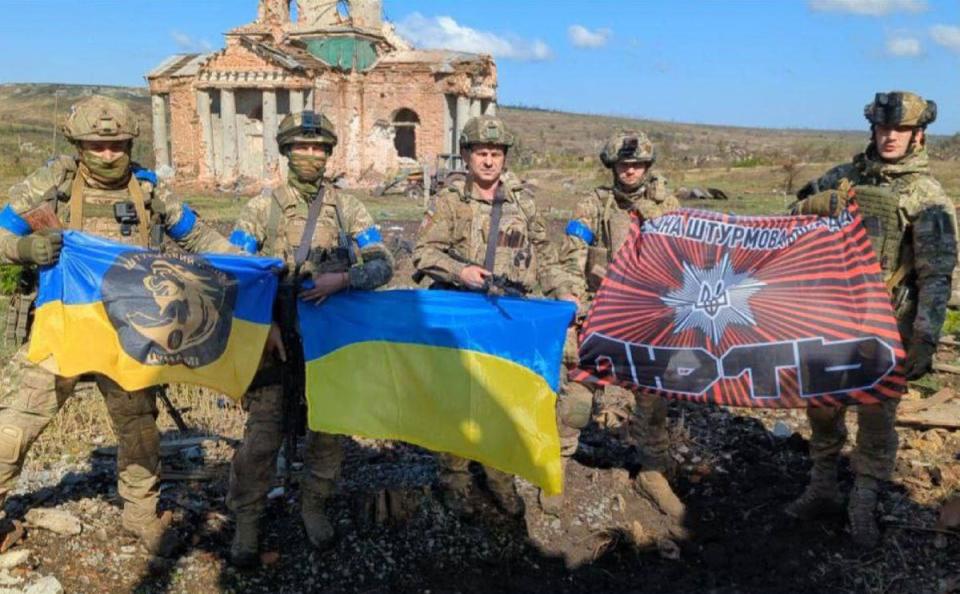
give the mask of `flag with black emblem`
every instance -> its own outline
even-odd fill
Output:
[[[42,269],[28,357],[57,374],[70,377],[92,372],[106,375],[129,391],[165,383],[178,382],[207,386],[238,399],[246,390],[257,368],[272,318],[272,307],[278,279],[276,271],[282,264],[279,260],[234,255],[163,253],[125,245],[67,230],[58,264]]]
[[[900,397],[906,387],[903,372],[904,352],[882,271],[854,204],[838,217],[796,216],[765,217],[741,216],[685,209],[646,221],[635,220],[631,236],[614,258],[580,335],[579,366],[570,376],[578,382],[621,385],[664,397],[734,406],[777,408],[869,403]]]

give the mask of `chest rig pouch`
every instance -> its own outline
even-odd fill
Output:
[[[855,188],[855,198],[861,214],[864,226],[878,259],[884,275],[884,280],[888,280],[901,266],[909,263],[901,261],[901,249],[906,231],[906,219],[899,206],[899,196],[889,187],[880,186],[858,185]]]

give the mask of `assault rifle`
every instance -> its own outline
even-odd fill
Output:
[[[485,278],[484,283],[478,291],[486,293],[489,295],[500,296],[525,297],[528,291],[522,283],[510,279],[506,276],[501,274],[491,274]],[[454,251],[450,250],[447,255],[460,262],[469,265],[483,267],[482,265],[478,264]]]
[[[289,492],[289,485],[298,437],[303,431],[305,423],[305,364],[301,339],[298,329],[297,298],[300,288],[299,274],[294,274],[280,284],[277,295],[276,306],[276,318],[279,324],[286,361],[280,365],[280,382],[282,387],[283,401],[284,469],[283,468],[285,492]]]

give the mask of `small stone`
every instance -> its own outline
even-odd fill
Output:
[[[53,576],[45,576],[25,590],[23,594],[63,594],[64,590],[59,581]]]
[[[11,569],[27,562],[32,552],[28,549],[18,549],[1,554],[0,555],[0,569],[5,570]]]
[[[777,421],[774,425],[771,431],[774,437],[781,439],[786,439],[790,437],[793,433],[792,429],[785,423],[781,421]]]
[[[26,513],[25,518],[29,523],[36,527],[48,530],[58,534],[69,535],[76,535],[81,533],[82,527],[80,520],[72,514],[66,511],[48,508],[36,508],[30,510]]]

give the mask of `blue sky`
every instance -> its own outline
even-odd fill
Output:
[[[930,131],[942,134],[960,133],[960,0],[671,0],[483,0],[479,2],[427,0],[384,0],[385,15],[418,45],[493,52],[499,65],[499,102],[574,111],[626,115],[669,121],[777,127],[858,129],[865,125],[861,110],[876,90],[912,89],[938,101],[941,116]],[[143,85],[143,74],[172,53],[222,48],[222,32],[255,18],[257,0],[1,0],[5,14],[0,26],[0,82],[50,82]]]

